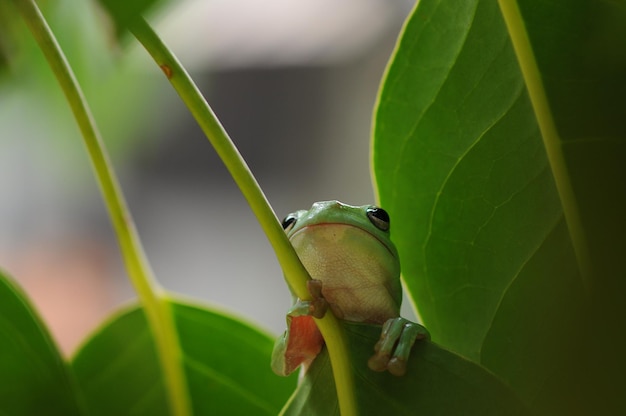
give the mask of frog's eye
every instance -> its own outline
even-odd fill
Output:
[[[384,209],[377,207],[374,206],[367,208],[366,212],[369,219],[374,226],[383,231],[388,231],[390,227],[390,219],[388,213]]]
[[[292,229],[295,224],[297,220],[297,218],[295,214],[289,214],[283,219],[282,224],[283,229],[287,232]]]

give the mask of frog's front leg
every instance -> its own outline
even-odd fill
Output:
[[[425,327],[401,317],[388,319],[383,326],[380,338],[374,347],[375,353],[368,361],[369,368],[375,371],[383,371],[387,370],[392,374],[396,376],[403,376],[406,372],[406,364],[412,348],[416,340],[429,339],[429,334]]]
[[[302,364],[306,366],[311,363],[321,350],[324,342],[322,336],[313,319],[323,317],[328,309],[328,304],[322,296],[322,281],[312,279],[307,282],[307,287],[312,297],[310,301],[297,300],[286,314],[287,328],[283,335],[276,341],[272,355],[272,369],[276,374],[285,376],[291,373]]]

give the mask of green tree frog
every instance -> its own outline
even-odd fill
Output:
[[[306,369],[321,350],[324,342],[313,318],[322,317],[329,306],[337,318],[354,322],[383,325],[381,338],[374,348],[375,353],[368,362],[368,366],[375,371],[388,371],[395,375],[403,375],[406,370],[406,362],[415,340],[429,337],[426,329],[399,316],[402,294],[398,253],[390,238],[390,220],[386,211],[376,206],[350,206],[337,201],[316,202],[309,210],[300,210],[288,215],[281,223],[297,254],[312,278],[307,285],[312,297],[312,301],[303,301],[294,297],[294,303],[287,313],[287,330],[276,342],[272,356],[272,368],[278,375],[288,375],[301,365]]]

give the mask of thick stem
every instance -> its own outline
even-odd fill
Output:
[[[273,247],[289,285],[296,295],[303,300],[311,299],[306,286],[309,275],[302,265],[256,180],[241,155],[206,101],[188,74],[176,58],[147,23],[142,19],[136,19],[130,25],[131,31],[156,62],[188,108],[219,155],[247,200]],[[356,407],[353,380],[350,364],[350,356],[342,330],[336,318],[329,312],[325,317],[316,321],[328,348],[336,384],[341,414],[345,416],[356,415]]]

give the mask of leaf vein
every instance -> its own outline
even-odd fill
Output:
[[[243,388],[234,380],[214,370],[205,364],[186,355],[185,361],[189,364],[190,368],[198,372],[207,378],[218,381],[221,385],[226,387],[233,392],[254,405],[269,414],[274,414],[275,410],[274,406],[262,398]]]

